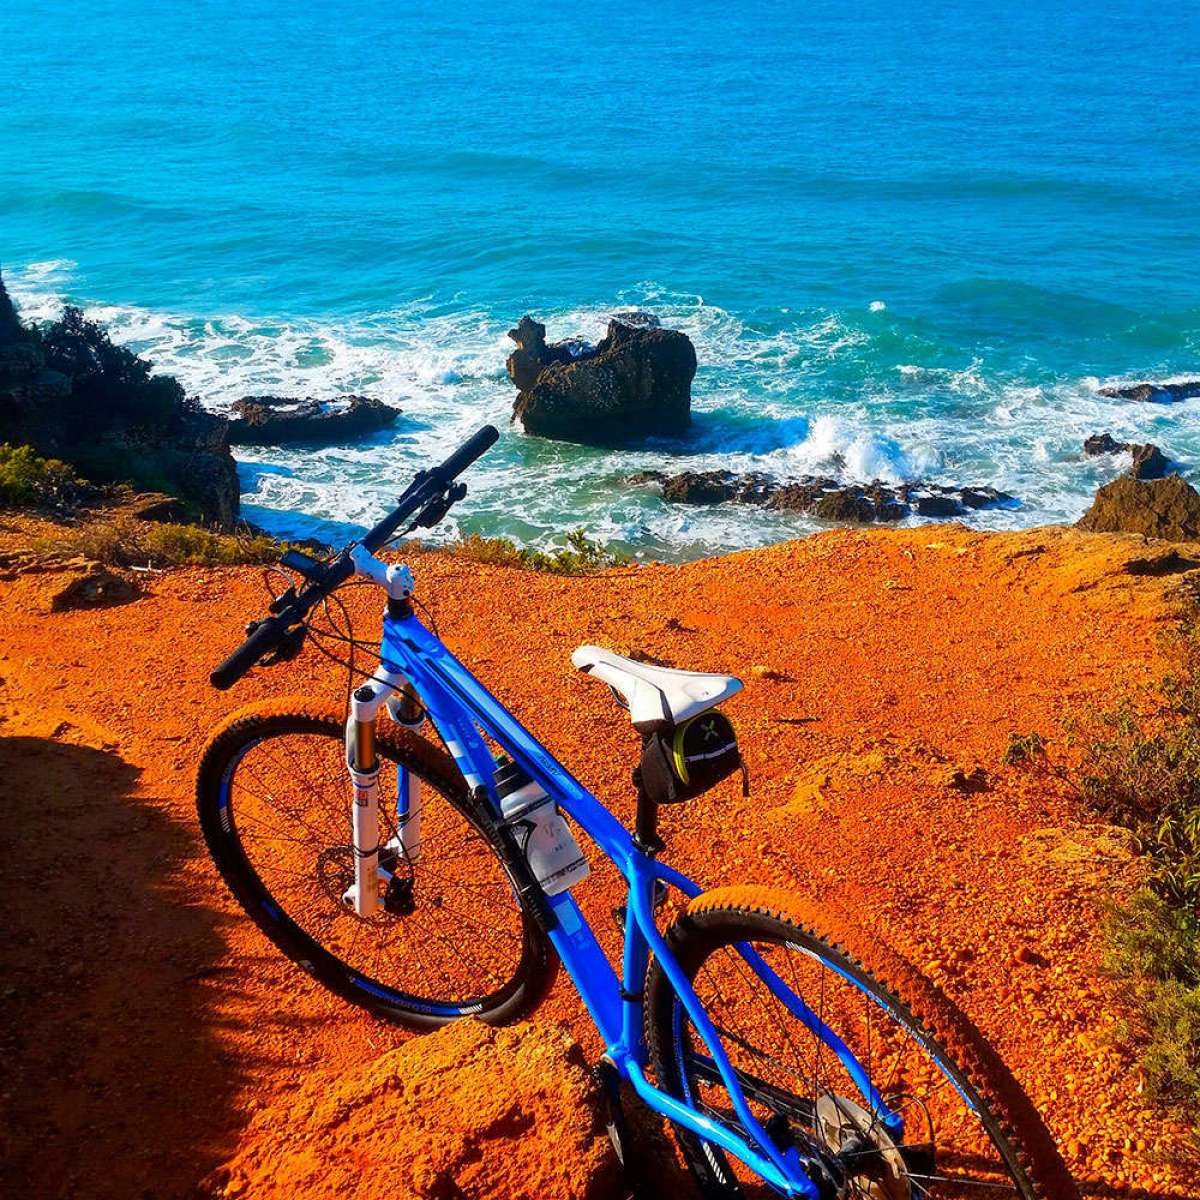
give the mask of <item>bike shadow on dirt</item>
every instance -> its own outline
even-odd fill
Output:
[[[69,728],[53,737],[0,737],[0,907],[6,932],[0,952],[0,1051],[6,1078],[0,1093],[0,1192],[12,1196],[128,1197],[184,1195],[230,1151],[236,1128],[228,1104],[240,1083],[238,1068],[223,1058],[217,1019],[207,1008],[202,978],[225,953],[215,913],[187,895],[184,865],[197,855],[196,835],[169,815],[163,805],[137,790],[139,770],[111,749],[73,743]]]

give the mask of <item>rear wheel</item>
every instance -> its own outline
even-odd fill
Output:
[[[900,957],[843,922],[831,922],[820,910],[784,892],[745,887],[723,889],[700,896],[670,932],[671,947],[717,1030],[756,1118],[779,1147],[794,1145],[827,1196],[894,1200],[1005,1200],[1078,1200],[1078,1193],[1040,1117],[994,1050],[950,1001]],[[659,1086],[744,1137],[744,1130],[712,1060],[662,971],[655,964],[647,988],[648,1041]],[[771,1194],[757,1176],[715,1146],[684,1130],[676,1130],[682,1150],[706,1197],[732,1197]],[[775,996],[738,947],[755,950],[777,976],[852,1052],[882,1103],[876,1106],[830,1046]],[[900,1116],[902,1130],[884,1124],[884,1108]]]
[[[499,1024],[520,1017],[542,997],[553,978],[557,960],[544,933],[518,903],[488,816],[475,810],[460,772],[447,754],[412,732],[381,721],[376,744],[380,763],[379,846],[386,847],[397,835],[397,770],[402,767],[422,782],[422,836],[415,862],[393,852],[389,903],[370,919],[358,916],[342,899],[353,878],[354,853],[350,830],[351,791],[345,763],[344,724],[336,711],[294,700],[252,706],[231,717],[210,743],[201,764],[196,791],[200,821],[211,855],[238,902],[280,950],[335,993],[380,1015],[417,1028],[430,1028],[468,1014]]]

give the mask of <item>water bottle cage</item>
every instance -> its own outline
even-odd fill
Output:
[[[522,905],[527,908],[541,928],[547,933],[557,927],[557,920],[548,902],[546,894],[530,868],[522,845],[518,842],[512,827],[513,819],[497,821],[494,816],[487,790],[480,784],[471,796],[481,823],[493,824],[498,838],[504,849],[503,858]]]

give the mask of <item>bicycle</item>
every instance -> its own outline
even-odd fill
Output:
[[[614,1109],[610,1129],[621,1155],[620,1084],[671,1124],[685,1159],[704,1196],[729,1198],[757,1189],[815,1200],[852,1196],[882,1200],[985,1195],[1070,1200],[1078,1194],[1048,1130],[995,1051],[948,999],[901,957],[818,905],[788,893],[751,886],[706,891],[660,859],[659,806],[692,798],[743,768],[735,734],[717,706],[742,686],[731,677],[651,666],[591,646],[574,651],[574,664],[607,683],[643,738],[632,834],[535,739],[418,618],[412,572],[376,556],[396,536],[438,523],[467,490],[456,478],[499,437],[485,426],[440,466],[419,473],[392,512],[357,543],[324,560],[289,550],[280,565],[298,576],[210,680],[227,689],[254,666],[294,659],[308,638],[338,636],[352,648],[363,645],[351,633],[317,632],[312,612],[354,577],[382,588],[387,597],[376,669],[351,693],[348,713],[307,700],[270,700],[239,710],[219,725],[202,759],[197,786],[199,817],[211,855],[238,902],[277,947],[333,992],[381,1017],[424,1030],[470,1014],[493,1023],[509,1022],[536,1007],[562,964],[607,1047],[598,1068]],[[564,815],[619,869],[627,888],[621,972],[610,965],[572,893],[588,869]],[[667,893],[677,892],[683,911],[662,931],[657,920]],[[424,736],[428,724],[445,748]]]

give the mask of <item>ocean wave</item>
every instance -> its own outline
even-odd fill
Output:
[[[306,450],[258,448],[239,451],[247,517],[281,534],[340,538],[379,516],[418,468],[442,457],[485,420],[505,431],[486,468],[471,473],[469,498],[437,536],[480,530],[546,546],[575,526],[648,557],[689,557],[778,540],[816,528],[801,518],[739,507],[690,508],[667,504],[651,489],[629,487],[626,476],[646,469],[765,471],[782,478],[821,473],[846,481],[933,479],[937,482],[995,486],[1020,498],[1020,508],[971,514],[970,522],[987,529],[1078,519],[1097,487],[1125,467],[1118,457],[1085,458],[1081,442],[1091,433],[1108,431],[1121,440],[1158,441],[1174,459],[1200,463],[1200,405],[1146,406],[1100,396],[1098,377],[1028,378],[1000,372],[981,354],[938,342],[926,327],[890,311],[812,309],[736,314],[693,295],[644,281],[601,303],[537,312],[553,337],[601,338],[613,311],[644,306],[694,340],[702,366],[694,386],[694,421],[687,435],[619,451],[540,441],[508,427],[513,392],[503,370],[513,318],[429,295],[365,318],[325,320],[159,311],[133,305],[85,302],[73,262],[61,259],[29,263],[5,273],[25,316],[42,321],[56,316],[66,298],[82,299],[87,312],[218,411],[242,395],[264,393],[325,398],[350,392],[372,393],[404,410],[394,428],[356,446]]]

